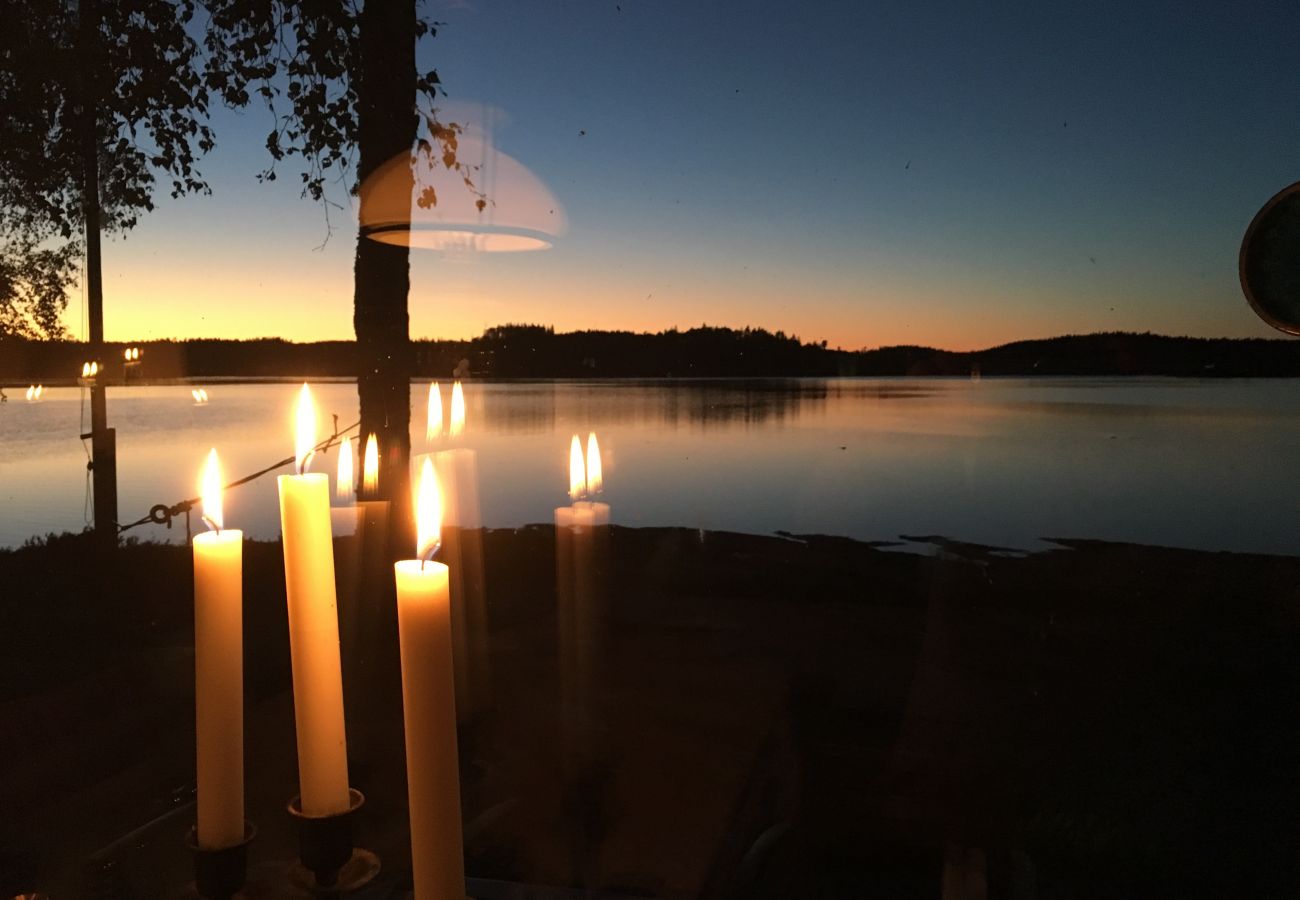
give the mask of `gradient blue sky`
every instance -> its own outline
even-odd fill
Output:
[[[971,4],[967,3],[499,2],[468,0],[430,6],[443,28],[420,51],[441,73],[452,119],[496,113],[495,144],[530,168],[566,208],[570,227],[552,250],[521,254],[412,254],[412,336],[467,337],[502,321],[534,321],[569,329],[760,325],[847,347],[918,343],[961,349],[1060,333],[1118,329],[1214,336],[1274,335],[1248,308],[1236,282],[1236,254],[1245,225],[1267,197],[1300,177],[1300,91],[1295,73],[1300,4],[1243,3]],[[323,211],[297,195],[291,171],[275,185],[257,185],[268,113],[217,113],[218,149],[203,162],[214,196],[167,200],[128,237],[105,246],[106,330],[110,339],[277,335],[300,340],[350,337],[355,213],[335,211],[335,233],[325,247]],[[80,300],[68,316],[79,334]]]

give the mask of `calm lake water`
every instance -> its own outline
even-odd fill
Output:
[[[759,533],[825,533],[870,540],[898,540],[900,535],[934,535],[1022,550],[1041,549],[1043,537],[1093,538],[1215,550],[1295,554],[1299,548],[1300,481],[1294,467],[1300,442],[1300,382],[1273,380],[1067,379],[895,379],[549,382],[466,385],[467,429],[461,444],[477,451],[484,524],[494,527],[551,521],[552,509],[566,501],[568,444],[572,433],[598,433],[606,466],[606,492],[616,524],[681,526]],[[132,522],[156,504],[195,495],[199,467],[208,447],[217,446],[231,480],[292,453],[291,414],[297,383],[206,383],[211,403],[196,407],[187,384],[110,388],[109,417],[118,434],[120,518]],[[84,528],[89,516],[87,452],[78,436],[89,417],[89,401],[78,388],[52,388],[41,403],[25,403],[20,392],[0,407],[0,546],[16,546],[34,535]],[[255,537],[272,538],[279,533],[275,478],[265,477],[226,495],[227,522]],[[331,413],[345,426],[358,418],[355,387],[349,383],[314,384],[324,437]],[[424,450],[426,384],[413,385],[413,448]],[[131,531],[138,538],[183,541],[184,524],[170,530],[152,524]],[[337,458],[332,452],[314,465],[332,473]]]

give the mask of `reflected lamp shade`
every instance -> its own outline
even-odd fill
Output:
[[[568,227],[564,210],[547,186],[525,166],[493,146],[490,141],[468,129],[458,137],[457,158],[465,167],[474,189],[467,186],[460,172],[445,168],[440,161],[441,148],[435,145],[432,162],[425,154],[399,154],[381,165],[360,186],[359,222],[362,236],[392,245],[448,251],[503,252],[549,249]],[[420,197],[435,202],[420,204]],[[482,209],[477,208],[480,198],[485,201]]]

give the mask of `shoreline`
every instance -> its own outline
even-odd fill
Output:
[[[1300,379],[1300,374],[1091,374],[1042,373],[1038,374],[1004,374],[972,376],[949,374],[746,375],[702,375],[553,377],[472,375],[460,378],[420,375],[411,377],[410,385],[427,385],[433,382],[500,385],[521,384],[582,384],[641,385],[698,383],[702,385],[850,381],[863,382],[886,381],[950,382],[1073,381],[1092,381],[1106,383],[1141,382],[1247,382],[1292,381]],[[218,376],[191,376],[104,382],[104,387],[113,389],[146,387],[317,383],[326,384],[349,384],[357,382],[355,377],[338,375],[222,375]],[[19,392],[38,382],[48,388],[90,387],[82,379],[63,379],[24,382],[0,381],[0,391]],[[10,402],[25,402],[19,393],[8,398]]]

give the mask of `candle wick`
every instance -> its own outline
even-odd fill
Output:
[[[221,527],[212,519],[206,515],[202,515],[201,518],[208,528],[219,535],[221,531]]]
[[[431,546],[421,557],[421,569],[423,570],[425,562],[429,561],[433,561],[435,556],[437,555],[441,548],[441,541],[439,540],[434,542]]]

